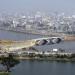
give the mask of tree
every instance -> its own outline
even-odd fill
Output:
[[[15,59],[12,54],[8,54],[8,57],[4,57],[4,55],[1,59],[1,64],[6,67],[6,71],[9,72],[10,72],[10,68],[11,68],[18,64],[19,62],[19,60]]]

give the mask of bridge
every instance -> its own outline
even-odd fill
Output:
[[[18,41],[8,40],[0,40],[0,49],[6,52],[9,52],[19,50],[23,48],[28,48],[32,47],[36,45],[36,46],[43,45],[49,45],[59,43],[61,42],[61,38],[59,37],[48,37],[50,38],[46,37],[48,38],[41,38],[29,40],[22,41]]]

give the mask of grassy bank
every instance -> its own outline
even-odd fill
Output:
[[[9,72],[0,72],[0,75],[9,75]]]
[[[74,54],[70,55],[61,55],[55,54],[57,55],[51,55],[47,56],[43,55],[35,55],[23,56],[18,56],[14,57],[15,59],[22,60],[42,60],[47,61],[45,60],[50,61],[64,61],[75,62],[75,55]]]

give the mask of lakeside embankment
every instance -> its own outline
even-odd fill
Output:
[[[55,36],[64,37],[62,38],[66,41],[75,41],[75,35],[71,34],[73,35],[69,34],[61,33],[52,32],[48,32],[42,33],[38,31],[26,30],[14,29],[10,29],[2,27],[0,27],[0,30],[4,30],[14,32],[24,33],[37,35],[50,36],[50,37]]]
[[[64,38],[65,41],[75,41],[75,35],[65,35]]]
[[[37,51],[39,52],[33,51],[35,52],[31,51],[25,51],[22,53],[10,53],[14,56],[12,57],[19,60],[36,60],[49,61],[66,61],[73,62],[71,61],[75,62],[75,53],[67,52],[57,52],[59,51],[54,52],[50,52],[44,51],[46,52],[40,51],[42,52]],[[8,57],[9,53],[5,54],[1,54],[0,56],[0,60],[4,55],[4,57]]]
[[[75,55],[74,57],[75,54],[69,55],[64,55],[54,54],[56,55],[51,55],[47,56],[43,55],[35,55],[23,56],[18,56],[14,57],[15,59],[22,60],[38,60],[41,61],[39,60],[44,61],[62,61],[71,62],[75,62]]]

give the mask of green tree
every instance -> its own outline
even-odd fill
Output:
[[[8,57],[4,57],[4,55],[1,59],[1,62],[2,60],[1,64],[6,67],[6,71],[9,72],[10,72],[10,69],[16,65],[19,64],[19,60],[15,59],[12,54],[9,54]]]

